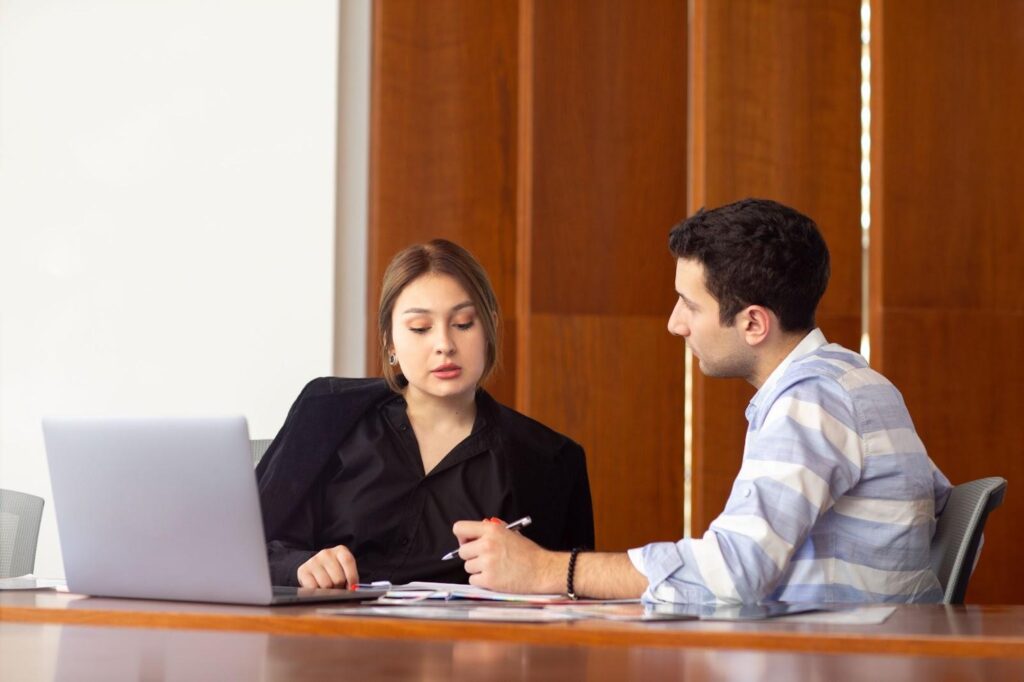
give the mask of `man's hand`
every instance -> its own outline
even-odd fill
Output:
[[[342,544],[334,547],[321,550],[297,569],[297,576],[301,587],[312,588],[327,588],[344,587],[358,583],[358,574],[356,560],[347,547]]]
[[[568,554],[546,551],[517,532],[504,529],[504,523],[461,521],[454,524],[453,531],[460,543],[459,555],[465,562],[465,569],[470,575],[470,584],[497,591],[521,593],[560,593],[564,591]]]

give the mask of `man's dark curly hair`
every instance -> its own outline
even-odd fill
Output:
[[[815,328],[815,310],[826,289],[830,273],[830,261],[828,249],[814,221],[794,209],[770,200],[749,198],[707,211],[702,209],[673,228],[669,236],[669,248],[676,257],[700,262],[705,270],[705,286],[720,304],[720,317],[722,325],[731,326],[737,313],[749,305],[761,305],[777,314],[784,332],[807,331]]]

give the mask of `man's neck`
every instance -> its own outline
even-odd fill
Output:
[[[767,347],[763,348],[759,356],[752,376],[747,379],[756,389],[760,389],[768,379],[772,373],[800,343],[806,336],[808,332],[799,332],[794,334],[785,334],[781,335]]]

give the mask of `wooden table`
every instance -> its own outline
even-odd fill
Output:
[[[0,679],[214,679],[220,682],[237,679],[322,679],[326,675],[351,679],[673,679],[826,679],[833,682],[849,679],[985,679],[1024,679],[1024,606],[906,606],[879,626],[809,625],[770,621],[759,623],[620,623],[596,621],[544,624],[486,624],[323,616],[313,606],[273,608],[87,598],[63,593],[0,593]]]

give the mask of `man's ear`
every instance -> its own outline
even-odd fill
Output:
[[[773,314],[765,306],[751,305],[739,313],[737,321],[747,343],[752,347],[758,346],[767,339],[772,332],[777,321]]]

